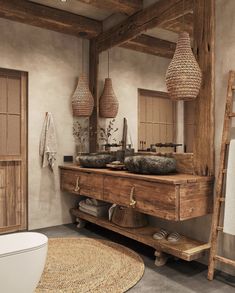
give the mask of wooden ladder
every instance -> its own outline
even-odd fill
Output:
[[[219,232],[223,232],[223,225],[219,224],[222,222],[221,212],[225,202],[225,182],[227,170],[227,165],[228,153],[230,141],[231,123],[232,119],[231,118],[235,117],[235,113],[233,111],[233,92],[235,89],[235,71],[230,71],[229,74],[226,102],[224,118],[220,156],[219,171],[217,180],[216,185],[216,196],[215,200],[214,211],[212,219],[211,236],[211,244],[209,260],[208,275],[208,280],[213,280],[214,276],[215,266],[216,261],[218,261],[235,267],[235,260],[233,260],[217,255],[217,249]]]

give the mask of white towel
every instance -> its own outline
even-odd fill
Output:
[[[228,234],[235,235],[235,139],[232,139],[230,143],[228,159],[227,173],[226,184],[226,194],[224,220],[224,227],[223,231]]]
[[[53,119],[52,114],[48,112],[46,115],[43,125],[40,141],[39,153],[42,158],[42,167],[44,167],[49,166],[53,172],[53,167],[56,160],[57,148],[56,136],[54,123]]]

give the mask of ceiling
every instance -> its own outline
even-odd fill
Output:
[[[109,10],[109,11],[97,8],[92,5],[81,2],[78,0],[67,0],[65,3],[60,0],[30,0],[30,2],[34,2],[40,4],[67,11],[76,14],[80,15],[101,21],[103,21],[103,29],[106,30],[117,24],[129,16],[123,14],[114,12],[115,11]],[[156,28],[146,31],[145,34],[165,40],[175,42],[177,41],[178,35],[170,31],[160,28],[156,27]],[[143,0],[143,6],[144,8],[158,1],[159,0]]]
[[[109,17],[113,14],[113,11],[108,11],[99,9],[91,5],[84,3],[81,2],[77,0],[68,0],[65,2],[60,1],[62,0],[30,0],[30,2],[33,2],[48,6],[62,10],[63,10],[76,14],[94,19],[102,21]]]

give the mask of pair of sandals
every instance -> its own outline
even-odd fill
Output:
[[[157,240],[160,240],[165,239],[170,242],[177,242],[179,241],[181,237],[179,233],[175,232],[170,233],[163,229],[160,229],[159,231],[153,234],[153,238]]]

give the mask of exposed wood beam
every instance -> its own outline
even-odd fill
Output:
[[[124,21],[110,29],[98,36],[98,49],[100,52],[108,49],[115,46],[119,46],[124,43],[136,37],[148,29],[163,25],[165,23],[171,20],[174,20],[188,13],[192,13],[193,9],[193,0],[160,0],[145,9],[138,12]]]
[[[196,28],[194,31],[194,51],[203,75],[201,89],[199,95],[195,101],[195,107],[196,115],[195,128],[194,159],[194,163],[195,173],[199,175],[214,175],[214,122],[215,116],[214,112],[215,94],[214,88],[215,84],[214,69],[215,47],[215,0],[195,0],[194,19],[194,27]]]
[[[67,12],[58,9],[52,8],[27,1],[23,0],[0,0],[0,17],[5,18],[12,20],[47,29],[55,31],[72,35],[79,36],[80,33],[85,32],[88,39],[97,36],[102,30],[102,23],[98,21],[92,19]]]
[[[96,152],[98,148],[98,138],[97,140],[98,132],[98,118],[99,106],[98,99],[99,101],[98,94],[98,79],[99,59],[99,55],[97,50],[97,46],[96,39],[92,39],[90,42],[89,63],[89,86],[94,99],[94,109],[92,114],[89,119],[89,152]]]
[[[170,20],[158,26],[164,29],[178,33],[182,32],[183,31],[187,31],[192,37],[193,31],[193,14],[191,13],[189,13],[184,16],[182,16],[173,20]]]
[[[119,12],[120,12],[127,15],[132,15],[143,8],[143,0],[77,0],[79,1],[88,4],[92,5],[98,8],[110,11]]]
[[[160,39],[146,35],[143,34],[137,37],[138,38],[133,39],[126,43],[121,45],[121,47],[141,52],[158,56],[168,58],[172,58],[174,54],[176,45],[175,43]]]

